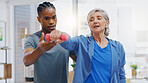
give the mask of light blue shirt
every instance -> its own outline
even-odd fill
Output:
[[[86,79],[87,79],[90,74],[92,70],[92,66],[91,62],[94,55],[94,41],[93,36],[87,37],[85,37],[81,35],[82,36],[78,36],[73,38],[68,38],[68,40],[62,43],[61,46],[69,50],[75,50],[76,54],[77,54],[77,58],[75,71],[73,81],[73,83],[84,83]],[[126,83],[125,70],[124,71],[125,59],[125,54],[124,49],[121,43],[107,38],[109,40],[111,48],[112,61],[111,64],[112,64],[111,67],[111,78],[110,83]]]

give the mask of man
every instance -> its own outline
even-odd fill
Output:
[[[42,27],[42,30],[35,33],[29,36],[25,39],[24,52],[24,56],[23,61],[25,65],[26,66],[30,66],[28,65],[34,64],[34,82],[37,83],[68,83],[68,78],[67,80],[68,74],[68,69],[69,55],[74,55],[74,53],[67,50],[61,47],[59,44],[52,41],[48,42],[46,42],[45,38],[45,34],[49,33],[54,30],[55,30],[57,21],[56,13],[56,9],[55,9],[54,5],[49,2],[43,2],[41,5],[40,3],[37,9],[38,15],[38,17],[37,18],[40,23]],[[77,57],[73,56],[75,59],[73,60],[76,60],[76,58]]]

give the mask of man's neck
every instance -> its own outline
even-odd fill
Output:
[[[47,33],[51,33],[49,32],[44,31],[46,30],[41,30],[41,32],[42,32],[46,35]]]

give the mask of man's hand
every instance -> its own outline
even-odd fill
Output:
[[[46,42],[44,42],[44,33],[42,33],[42,35],[39,41],[39,46],[40,50],[44,52],[45,51],[47,51],[54,47],[56,44],[56,43],[52,41]]]

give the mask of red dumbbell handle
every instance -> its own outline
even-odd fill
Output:
[[[60,39],[64,41],[67,41],[68,39],[68,35],[66,34],[61,34]],[[46,34],[45,39],[46,41],[50,41],[50,34]]]

